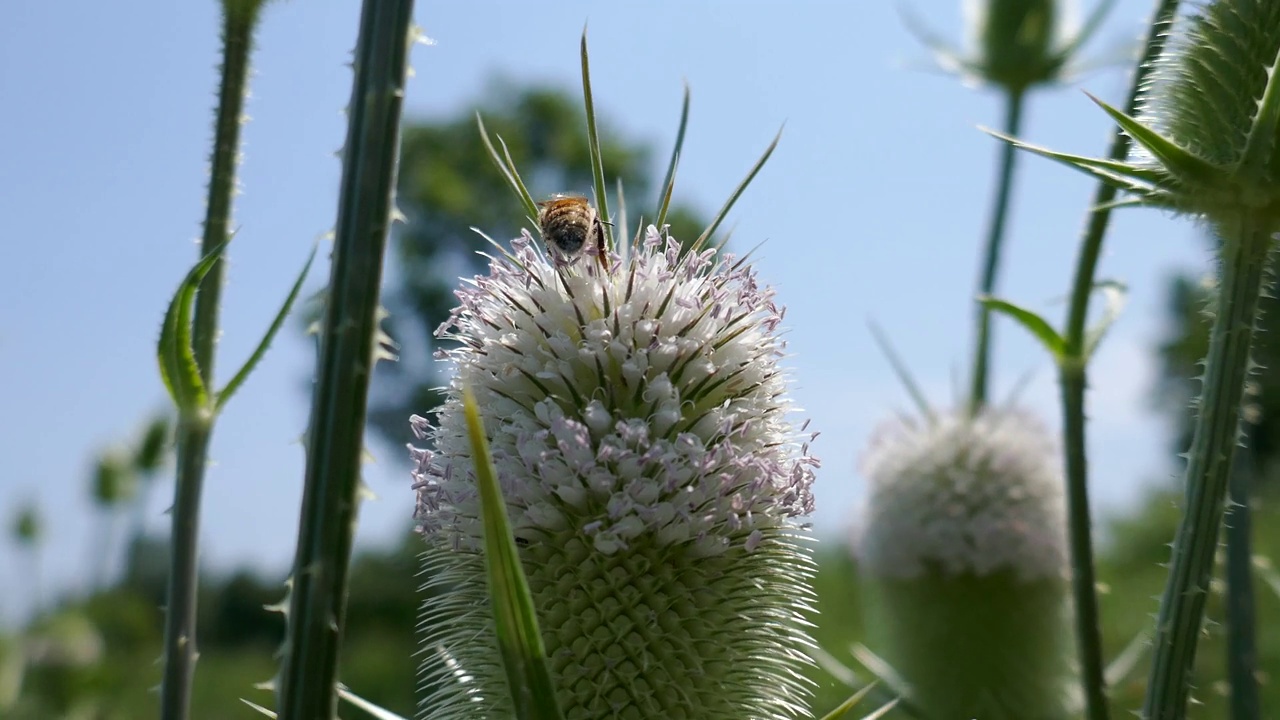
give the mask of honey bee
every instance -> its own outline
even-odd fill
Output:
[[[579,256],[589,242],[595,245],[597,258],[603,268],[608,270],[603,224],[596,210],[585,197],[576,195],[556,195],[550,199],[537,203],[539,209],[538,222],[543,239],[567,259]]]

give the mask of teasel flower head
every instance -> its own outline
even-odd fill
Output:
[[[866,590],[872,644],[908,686],[911,700],[927,717],[1034,718],[1045,720],[1069,716],[1071,687],[1064,487],[1057,453],[1046,429],[1029,412],[989,405],[972,416],[967,410],[916,419],[899,417],[882,424],[873,435],[860,468],[869,488],[854,528],[852,546]]]
[[[415,416],[414,429],[431,449],[413,450],[428,599],[423,611],[424,703],[433,718],[507,718],[513,715],[488,605],[478,499],[462,407],[462,387],[474,392],[538,617],[561,709],[568,718],[804,718],[808,637],[802,617],[810,606],[812,565],[806,534],[814,467],[804,427],[793,425],[783,370],[782,310],[748,264],[712,250],[689,251],[651,225],[642,242],[610,260],[606,272],[590,253],[566,260],[542,253],[527,232],[457,294],[462,303],[436,334],[458,345],[439,354],[454,365],[454,376],[434,424]]]
[[[1280,48],[1280,4],[1270,0],[1220,0],[1198,4],[1193,14],[1179,18],[1136,101],[1136,118],[1095,99],[1135,142],[1129,160],[1119,162],[1060,153],[1022,143],[1018,145],[1092,174],[1129,193],[1129,204],[1159,207],[1203,218],[1216,227],[1237,225],[1242,217],[1280,231],[1280,78],[1275,71]]]
[[[933,52],[940,68],[958,75],[972,83],[994,86],[1011,93],[1020,94],[1035,86],[1064,83],[1072,77],[1080,48],[1100,25],[1111,3],[1101,2],[1083,25],[1078,21],[1079,7],[1075,0],[965,0],[962,13],[966,40],[964,49],[956,49],[927,29],[912,15],[906,15],[909,28]]]

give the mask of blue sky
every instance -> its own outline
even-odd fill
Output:
[[[588,19],[597,106],[625,134],[670,147],[684,79],[693,87],[692,113],[677,192],[707,212],[716,209],[785,121],[783,142],[732,214],[735,242],[746,248],[764,240],[756,265],[786,306],[796,398],[819,432],[816,526],[824,538],[839,542],[862,483],[855,470],[860,446],[879,418],[910,405],[866,331],[869,317],[883,325],[935,403],[947,405],[968,362],[973,286],[993,182],[996,142],[975,128],[999,123],[998,97],[922,69],[927,54],[904,29],[893,3],[764,2],[530,3],[474,0],[466,3],[418,3],[417,20],[437,45],[415,49],[405,120],[451,116],[478,96],[493,73],[579,88],[578,38]],[[3,473],[0,477],[0,519],[35,500],[46,517],[45,584],[56,589],[83,586],[97,528],[84,490],[95,452],[129,436],[165,400],[152,355],[166,299],[197,256],[216,77],[216,2],[17,3],[0,29],[0,97],[7,99],[5,161],[0,166],[0,353]],[[344,116],[359,6],[355,0],[271,3],[259,34],[231,256],[219,359],[223,378],[251,350],[312,244],[334,223]],[[1152,349],[1159,335],[1165,279],[1178,268],[1208,268],[1203,243],[1191,226],[1154,212],[1129,210],[1114,218],[1101,274],[1130,283],[1130,303],[1096,360],[1089,401],[1094,499],[1104,514],[1125,508],[1152,482],[1169,482],[1173,471],[1162,421],[1151,411]],[[311,344],[287,332],[224,414],[215,433],[202,528],[203,560],[217,570],[247,563],[283,580],[292,552],[300,495]],[[1046,160],[1022,158],[1001,293],[1061,319],[1090,181]],[[1023,137],[1069,151],[1100,155],[1110,132],[1105,115],[1074,88],[1033,95]],[[374,544],[403,530],[413,508],[405,453],[380,447],[366,479],[379,498],[363,506],[358,542]],[[1015,327],[999,324],[995,391],[1002,396],[1029,370],[1036,374],[1023,397],[1057,426],[1054,371],[1041,351]],[[1121,0],[1090,51],[1104,53],[1140,35],[1150,3]],[[916,0],[916,8],[940,32],[959,37],[959,3]],[[1080,86],[1112,102],[1123,99],[1125,76],[1111,69],[1088,76]],[[16,618],[28,598],[23,582],[2,582],[0,620]],[[167,476],[154,490],[150,525],[163,530],[173,485]],[[0,552],[0,577],[18,578],[26,566],[8,550]],[[329,268],[318,264],[308,289],[324,283]]]

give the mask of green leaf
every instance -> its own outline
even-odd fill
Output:
[[[821,720],[837,720],[842,717],[875,689],[878,683],[872,682],[861,689],[842,702],[842,703],[830,712],[822,716]]]
[[[266,717],[274,719],[278,717],[277,713],[268,709],[263,706],[248,700],[244,698],[240,698],[240,701],[260,714]]]
[[[1058,53],[1062,58],[1068,58],[1076,53],[1096,32],[1101,26],[1104,19],[1114,5],[1114,0],[1102,0],[1089,15],[1074,38],[1065,45]],[[1125,61],[1131,61],[1127,57]]]
[[[1066,346],[1064,340],[1050,324],[1042,317],[1032,311],[1009,302],[987,296],[982,296],[977,300],[991,310],[1005,315],[1015,320],[1033,335],[1051,354],[1055,360],[1061,360],[1065,353]]]
[[[187,413],[204,408],[208,401],[208,391],[204,384],[192,345],[191,326],[192,307],[201,282],[219,260],[229,240],[217,245],[192,267],[171,299],[164,321],[158,343],[157,352],[160,374],[168,392],[180,412]]]
[[[1061,163],[1092,176],[1124,191],[1144,195],[1150,195],[1157,192],[1172,180],[1170,173],[1163,169],[1138,166],[1121,161],[1083,156],[1060,152],[1026,142],[989,128],[978,127],[984,132],[1019,148]]]
[[[1191,181],[1197,184],[1222,184],[1223,171],[1212,163],[1199,157],[1128,115],[1085,91],[1087,96],[1106,111],[1121,127],[1127,134],[1151,152],[1154,157],[1161,162],[1168,171],[1184,182]]]
[[[256,349],[222,390],[216,394],[215,409],[220,410],[247,378],[262,358],[290,312],[311,266],[317,251],[317,246],[313,246],[305,263],[284,303]]]
[[[718,228],[740,196],[746,189],[769,158],[780,140],[783,128],[780,128],[779,132],[742,181],[717,213],[710,224],[695,241],[691,247],[691,253],[700,250]]]
[[[868,325],[873,337],[890,364],[892,369],[911,397],[924,417],[932,420],[935,415],[919,385],[911,375],[905,364],[892,346],[887,336],[875,321],[868,321]]]
[[[618,225],[621,229],[621,238],[625,241],[629,233],[629,220],[627,208],[627,203],[625,198],[622,178],[620,176],[615,179],[616,195],[618,202]]]
[[[660,229],[665,224],[670,206],[676,173],[685,138],[689,114],[690,102],[690,89],[686,80],[684,87],[682,107],[675,143],[665,176],[661,187],[663,193],[659,199],[657,218],[655,226]]]
[[[915,13],[905,4],[899,4],[899,14],[908,32],[916,37],[918,41],[932,51],[939,68],[945,72],[956,72],[961,70],[973,72],[977,69],[967,60],[949,43],[923,23]]]
[[[358,708],[377,720],[409,720],[357,695],[345,686],[340,684],[338,688],[338,694],[339,698]]]
[[[1118,318],[1127,298],[1127,287],[1121,283],[1114,281],[1106,281],[1095,284],[1095,289],[1099,290],[1104,294],[1106,303],[1103,316],[1095,326],[1086,332],[1084,350],[1084,360],[1091,358],[1104,336]]]
[[[1146,652],[1149,646],[1150,639],[1147,633],[1139,632],[1113,660],[1105,669],[1105,682],[1108,687],[1114,687],[1127,679],[1136,667],[1138,661]]]
[[[537,206],[512,163],[509,166],[510,156],[500,136],[498,141],[503,144],[504,154],[500,155],[493,145],[482,118],[477,111],[476,119],[483,143],[492,161],[502,174],[513,191],[525,207],[531,221],[536,222],[539,213]],[[504,155],[508,159],[504,162]]]
[[[908,684],[892,665],[861,643],[855,643],[851,648],[851,653],[871,674],[886,685],[895,693],[901,697],[911,698],[911,692]]]
[[[584,99],[588,133],[589,146],[597,206],[600,216],[606,223],[612,220],[608,210],[607,188],[605,181],[602,156],[598,134],[593,96],[591,87],[587,41],[587,30],[585,24],[581,40],[581,67]],[[616,249],[612,227],[605,223],[604,228],[606,248],[610,250]]]
[[[900,699],[895,699],[886,703],[876,710],[862,718],[862,720],[878,720],[886,715],[900,704]]]
[[[546,662],[546,653],[538,625],[530,591],[518,557],[518,552],[506,513],[505,505],[474,396],[468,387],[463,387],[464,411],[474,459],[484,530],[485,556],[497,636],[517,716],[522,720],[554,720],[562,717],[555,699],[554,688]]]

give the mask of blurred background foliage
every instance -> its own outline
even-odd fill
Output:
[[[21,577],[40,612],[23,626],[0,630],[0,718],[109,720],[155,716],[167,550],[165,541],[143,533],[145,498],[168,457],[170,427],[167,417],[147,421],[131,445],[104,450],[85,486],[94,501],[99,540],[82,588],[48,596],[39,585],[41,522],[37,508],[24,508],[10,520],[8,537],[30,565]],[[388,330],[399,343],[427,343],[452,308],[455,279],[483,271],[484,242],[471,225],[502,241],[530,226],[483,150],[474,118],[480,110],[491,132],[503,137],[535,196],[587,191],[591,185],[581,105],[575,92],[497,82],[475,107],[461,114],[406,126],[398,203],[410,222],[398,227],[394,240],[399,268],[387,285]],[[408,717],[414,710],[419,589],[418,544],[406,512],[405,534],[396,547],[358,553],[353,562],[341,677],[356,693]],[[283,597],[284,569],[274,578],[242,572],[201,578],[199,651],[193,718],[258,718],[239,698],[271,705],[270,694],[253,686],[273,677],[283,625],[281,616],[267,609]],[[1171,479],[1127,515],[1104,519],[1099,528],[1103,631],[1107,655],[1114,656],[1149,627],[1163,583],[1181,495]],[[1166,334],[1158,348],[1162,374],[1154,390],[1154,405],[1170,419],[1170,467],[1186,444],[1200,361],[1207,343],[1208,322],[1203,310],[1210,290],[1196,277],[1184,275],[1169,280]],[[820,543],[815,634],[823,650],[857,671],[849,649],[862,638],[857,569],[839,537]],[[1251,452],[1259,472],[1255,541],[1260,563],[1280,555],[1280,514],[1274,469],[1280,446],[1280,375],[1262,374],[1252,386],[1256,443]],[[393,365],[379,377],[371,407],[371,429],[392,447],[407,442],[408,415],[437,405],[436,388],[447,380],[438,367]],[[606,165],[623,180],[632,232],[642,215],[651,219],[661,172],[647,143],[621,137],[605,123],[601,133]],[[1280,583],[1259,582],[1259,636],[1264,708],[1280,708],[1280,686],[1266,680],[1280,673],[1280,635],[1267,629],[1280,612]],[[1226,717],[1223,628],[1212,624],[1199,655],[1198,717]],[[824,670],[814,668],[816,712],[823,713],[851,694],[850,688]],[[1145,660],[1111,693],[1118,718],[1140,706]],[[677,206],[671,217],[673,235],[695,237],[705,222],[693,208]],[[1272,367],[1280,348],[1274,332],[1263,332],[1258,361]],[[1211,619],[1223,617],[1220,582],[1208,608]],[[1267,299],[1266,329],[1280,322],[1274,299]],[[105,574],[108,567],[123,567],[117,578]]]

